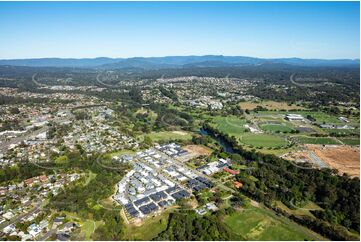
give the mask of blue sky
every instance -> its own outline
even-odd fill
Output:
[[[106,56],[112,57],[224,54],[260,57],[290,57],[335,59],[336,58],[359,58],[360,48],[360,10],[359,2],[0,2],[0,59],[18,58],[71,57],[77,58]]]

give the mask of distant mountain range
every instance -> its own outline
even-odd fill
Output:
[[[255,66],[267,64],[284,64],[288,65],[314,67],[318,66],[341,67],[351,66],[356,67],[360,65],[360,59],[336,59],[332,60],[318,59],[284,58],[277,58],[271,59],[240,56],[204,55],[206,56],[178,56],[156,57],[113,58],[102,57],[96,58],[83,58],[79,59],[69,58],[50,58],[28,59],[20,59],[0,60],[0,65],[22,66],[33,67],[63,67],[86,68],[109,69],[125,69],[129,68],[154,69],[204,67],[226,67],[249,66]]]

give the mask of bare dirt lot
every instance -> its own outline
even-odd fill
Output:
[[[190,159],[195,158],[201,156],[208,156],[213,152],[210,149],[201,145],[188,145],[182,148],[190,153],[189,154]]]
[[[354,147],[342,145],[342,146],[329,145],[324,147],[321,145],[307,145],[307,148],[312,151],[323,161],[328,165],[333,168],[339,170],[340,174],[346,173],[351,176],[355,176],[360,177],[360,151],[358,147]]]
[[[328,167],[333,168],[338,170],[340,174],[346,173],[353,177],[360,177],[360,152],[359,147],[355,147],[343,145],[305,145],[303,149],[299,151],[287,154],[284,158],[289,160],[299,162],[303,162],[307,161],[312,163],[319,167]]]
[[[240,107],[243,109],[247,109],[252,110],[256,108],[257,106],[261,106],[270,110],[284,110],[301,109],[305,109],[304,107],[298,106],[293,104],[291,105],[286,104],[288,103],[282,102],[268,101],[265,101],[261,102],[242,102],[240,103]]]

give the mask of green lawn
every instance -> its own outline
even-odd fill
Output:
[[[216,127],[222,132],[229,133],[227,134],[233,135],[237,137],[238,135],[238,138],[240,134],[245,132],[246,128],[243,126],[246,124],[246,120],[235,117],[230,116],[226,117],[216,116],[218,117],[214,117],[212,121],[214,122]]]
[[[260,147],[258,146],[267,147],[279,147],[287,145],[287,141],[282,137],[274,135],[268,134],[257,134],[246,132],[246,128],[244,126],[248,122],[244,119],[239,118],[234,116],[224,117],[218,116],[213,118],[213,122],[215,127],[221,132],[229,134],[230,136],[234,136],[239,139],[242,144],[251,145],[255,147]]]
[[[96,228],[103,224],[103,222],[101,221],[95,221],[91,219],[83,220],[79,217],[78,216],[77,214],[65,211],[62,212],[65,213],[67,218],[71,221],[78,222],[80,225],[81,230],[80,231],[80,236],[84,238],[84,239],[88,241],[92,239],[92,236]]]
[[[146,135],[152,139],[152,141],[158,142],[159,141],[180,140],[190,140],[192,139],[192,135],[188,132],[184,131],[166,131],[162,132],[153,132],[149,134]]]
[[[264,131],[275,132],[291,132],[293,129],[285,125],[279,124],[262,124],[264,125],[260,125],[260,126]]]
[[[360,133],[360,130],[358,129],[324,129],[322,130],[330,134],[331,133],[346,135],[356,135]]]
[[[287,145],[287,141],[282,137],[277,136],[268,134],[260,134],[244,133],[246,134],[242,135],[241,142],[248,145],[251,145],[255,147],[261,146],[264,147],[279,147]]]
[[[341,140],[344,144],[349,145],[360,145],[360,139],[358,138],[339,138],[339,140]]]
[[[227,216],[224,220],[225,224],[229,226],[232,231],[236,234],[248,240],[300,240],[324,240],[324,238],[316,234],[308,229],[297,224],[291,221],[286,218],[277,216],[271,211],[261,208],[252,208],[254,209],[240,211],[230,216]]]
[[[314,215],[310,212],[313,210],[323,210],[318,205],[310,201],[306,204],[299,208],[297,208],[293,207],[292,209],[288,207],[283,203],[280,201],[276,201],[275,204],[277,207],[281,209],[290,214],[297,215],[304,215],[312,217],[314,217]]]
[[[58,164],[63,164],[68,162],[68,157],[65,155],[61,156],[60,156],[55,159],[55,163]]]
[[[91,238],[96,228],[101,225],[102,222],[98,221],[95,222],[94,220],[86,220],[81,226],[81,233],[85,236],[85,240],[91,240]]]

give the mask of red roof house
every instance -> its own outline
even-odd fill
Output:
[[[240,173],[241,172],[237,171],[231,169],[227,167],[223,169],[225,170],[223,171],[225,171],[233,175],[236,175]]]
[[[48,181],[48,177],[45,175],[41,175],[39,178],[39,179],[41,182],[45,182]]]
[[[236,181],[235,180],[234,185],[236,188],[241,188],[243,185],[241,182]]]
[[[33,182],[33,178],[28,178],[30,179],[27,179],[24,181],[27,186],[32,186],[34,181]]]

